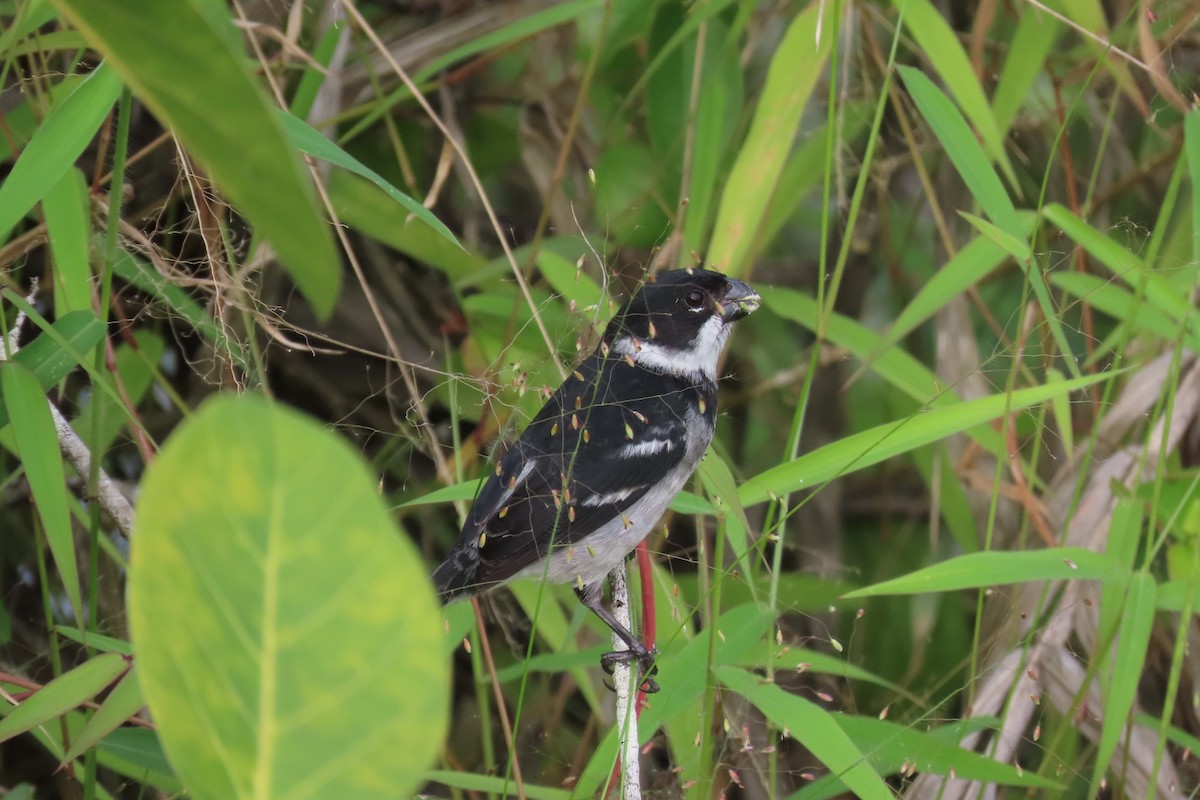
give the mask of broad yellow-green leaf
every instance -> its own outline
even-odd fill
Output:
[[[242,214],[250,220],[258,234],[269,241],[313,308],[323,317],[331,311],[340,286],[340,269],[328,227],[317,210],[314,193],[299,158],[290,145],[257,78],[251,73],[240,37],[225,4],[204,0],[134,3],[123,0],[54,0],[55,4],[164,124],[169,126]]]
[[[272,798],[298,796],[393,798],[410,793],[440,747],[446,724],[449,672],[443,645],[442,616],[423,562],[409,541],[397,532],[360,457],[345,442],[300,414],[259,398],[220,397],[208,403],[177,430],[145,474],[130,562],[129,614],[140,682],[170,761],[196,798]]]

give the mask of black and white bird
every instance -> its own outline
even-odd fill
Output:
[[[611,319],[599,345],[562,384],[503,457],[478,493],[455,546],[432,576],[444,601],[477,594],[516,578],[540,578],[574,585],[582,603],[601,618],[630,649],[603,655],[601,664],[609,672],[617,662],[638,661],[643,679],[650,673],[654,655],[602,605],[603,580],[646,537],[687,482],[713,438],[717,408],[717,364],[733,324],[758,308],[761,298],[749,285],[714,271],[695,268],[664,272],[644,285]]]

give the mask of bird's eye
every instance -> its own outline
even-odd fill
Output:
[[[690,290],[685,296],[684,300],[689,309],[696,310],[702,308],[705,304],[705,297],[704,293],[698,290]]]

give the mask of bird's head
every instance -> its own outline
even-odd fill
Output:
[[[715,380],[716,365],[733,323],[747,316],[759,307],[761,300],[758,294],[747,284],[711,270],[692,268],[664,272],[651,279],[620,309],[605,331],[604,343],[619,356],[631,358],[642,366],[677,375]]]

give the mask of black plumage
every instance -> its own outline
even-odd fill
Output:
[[[732,323],[757,309],[759,297],[745,284],[712,271],[697,269],[667,272],[645,286],[616,313],[597,348],[563,383],[499,462],[477,496],[455,546],[433,578],[445,601],[477,593],[518,577],[544,577],[555,582],[573,582],[582,602],[598,614],[631,648],[630,652],[608,654],[603,662],[608,669],[618,660],[638,659],[646,672],[654,656],[601,605],[603,579],[649,532],[689,477],[712,439],[717,405],[716,364]]]

